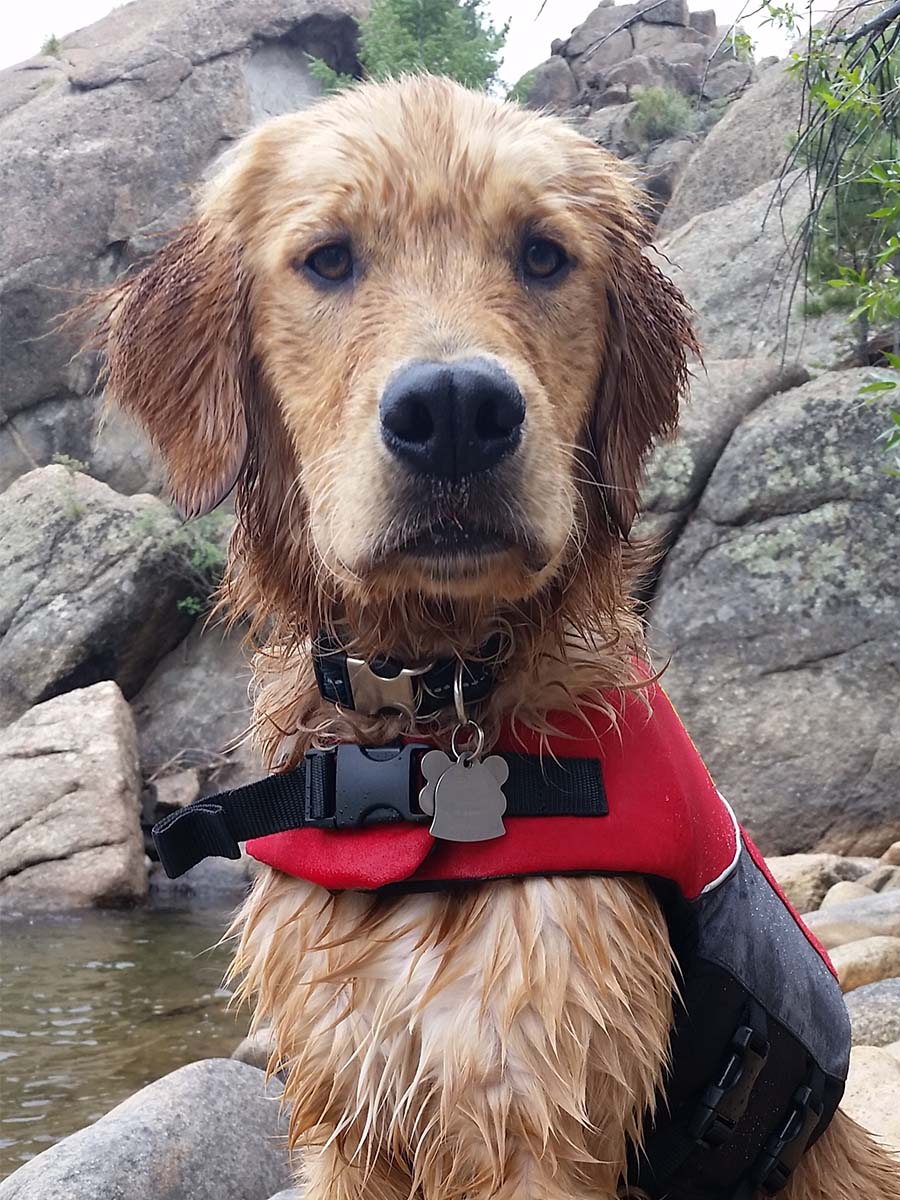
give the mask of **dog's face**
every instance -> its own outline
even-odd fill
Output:
[[[264,532],[346,594],[475,596],[513,603],[538,590],[581,552],[584,539],[626,531],[633,515],[640,462],[652,437],[673,425],[691,337],[679,295],[641,255],[634,198],[613,160],[561,124],[433,79],[358,88],[301,114],[274,120],[249,137],[208,193],[199,222],[122,291],[109,338],[110,392],[143,421],[167,458],[174,496],[188,512],[205,511],[239,478],[272,518]]]

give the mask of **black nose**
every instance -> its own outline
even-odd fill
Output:
[[[380,401],[381,434],[384,443],[393,454],[417,472],[446,479],[457,479],[488,470],[518,446],[526,405],[516,384],[500,367],[482,358],[449,363],[415,362],[400,370],[389,382]]]

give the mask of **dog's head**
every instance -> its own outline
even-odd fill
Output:
[[[284,606],[313,587],[338,603],[417,596],[516,604],[574,568],[587,547],[618,545],[635,516],[641,462],[653,438],[673,428],[693,338],[682,296],[642,254],[643,231],[634,193],[615,160],[561,122],[425,77],[352,89],[305,112],[273,120],[250,135],[207,191],[196,223],[116,292],[107,332],[108,394],[140,419],[165,457],[173,497],[188,516],[210,510],[238,483],[245,552]]]

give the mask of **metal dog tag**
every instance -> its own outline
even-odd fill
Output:
[[[429,831],[436,838],[459,842],[475,842],[488,840],[504,835],[506,831],[502,819],[507,804],[502,788],[508,777],[509,769],[505,760],[498,756],[491,756],[482,761],[470,752],[464,752],[455,760],[442,751],[432,750],[422,758],[421,769],[426,783],[420,794],[419,803],[424,812],[434,817]]]

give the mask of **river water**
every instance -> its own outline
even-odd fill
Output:
[[[230,912],[215,908],[186,911],[170,910],[93,911],[42,918],[4,918],[2,933],[2,980],[0,984],[0,1179],[62,1137],[93,1121],[142,1086],[188,1062],[205,1057],[228,1056],[247,1030],[248,1014],[227,1011],[228,994],[221,985],[230,950],[215,945],[228,925]]]

